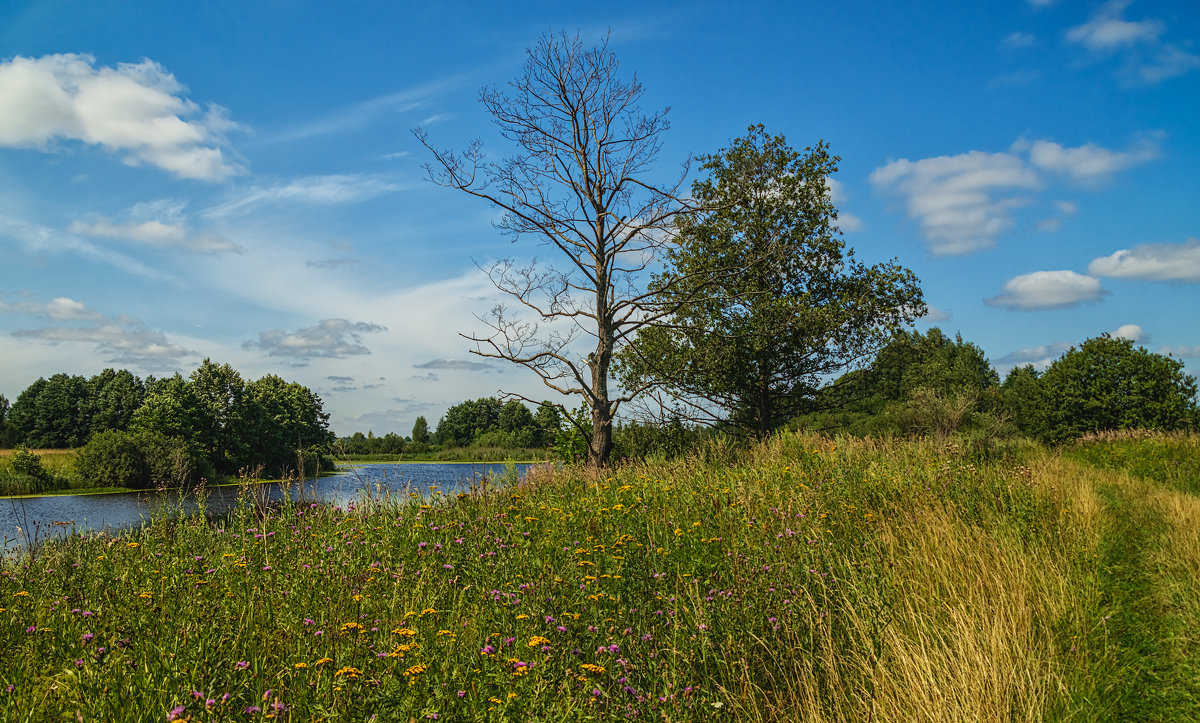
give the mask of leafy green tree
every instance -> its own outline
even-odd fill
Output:
[[[558,406],[544,400],[538,407],[534,415],[534,422],[537,432],[534,442],[535,446],[547,447],[552,445],[563,426],[562,415]]]
[[[634,342],[619,356],[624,387],[659,389],[662,408],[701,422],[724,422],[737,431],[762,436],[809,409],[827,377],[875,353],[893,333],[921,314],[924,308],[917,277],[894,261],[870,266],[857,262],[840,237],[827,179],[837,170],[838,159],[823,142],[799,152],[757,124],[727,148],[701,159],[708,176],[693,185],[693,196],[708,212],[675,218],[679,244],[666,252],[666,271],[656,276],[651,286],[659,307],[677,309],[665,322],[640,329]]]
[[[799,421],[805,427],[830,431],[848,431],[855,434],[944,434],[966,428],[994,433],[1003,430],[1006,418],[998,386],[999,378],[982,349],[958,335],[951,338],[935,326],[926,332],[897,332],[866,367],[847,373],[821,392],[816,406],[820,411],[803,416]]]
[[[449,408],[438,424],[436,438],[439,443],[455,446],[468,446],[480,435],[498,428],[502,403],[493,396],[462,402]]]
[[[134,414],[144,401],[145,393],[145,384],[128,370],[114,370],[109,368],[92,377],[88,382],[88,399],[89,431],[90,435],[105,430],[127,430]]]
[[[1136,428],[1167,430],[1183,428],[1192,424],[1197,412],[1197,383],[1195,377],[1185,374],[1182,361],[1135,346],[1132,340],[1105,335],[1087,340],[1066,352],[1048,368],[1040,378],[1042,408],[1038,428],[1040,436],[1051,441],[1059,441],[1097,431]]]
[[[230,473],[252,462],[249,454],[251,439],[245,428],[244,418],[247,413],[244,397],[245,385],[239,373],[227,364],[216,364],[206,357],[198,368],[190,374],[189,381],[193,394],[203,409],[203,437],[211,442],[203,451],[204,455],[219,471]]]
[[[68,448],[82,446],[89,434],[89,405],[88,382],[84,377],[59,373],[47,379],[41,377],[21,393],[13,404],[8,415],[15,441],[33,448]]]
[[[9,448],[12,444],[8,414],[10,407],[10,402],[4,395],[0,394],[0,448]]]
[[[298,456],[309,450],[322,454],[327,453],[335,438],[328,428],[329,415],[324,412],[321,398],[304,386],[294,382],[287,382],[275,375],[268,375],[245,385],[247,409],[244,439],[249,442],[248,459],[262,465],[269,474],[279,474],[300,471]],[[304,455],[305,474],[313,474],[317,468],[308,468],[310,455]]]
[[[936,326],[923,333],[915,331],[898,333],[880,350],[870,367],[865,381],[870,385],[869,392],[882,400],[891,401],[901,399],[913,389],[926,388],[949,394],[969,390],[983,391],[999,384],[999,377],[981,348],[957,335],[953,339],[947,336]]]
[[[190,382],[179,374],[156,380],[148,386],[144,402],[134,414],[130,426],[131,430],[141,432],[154,432],[184,440],[194,458],[208,459],[208,452],[216,448],[215,432],[209,409]]]
[[[1017,428],[1024,434],[1039,434],[1045,422],[1042,416],[1045,404],[1043,399],[1039,373],[1031,364],[1012,368],[1005,378],[1001,388],[1002,401]]]
[[[416,443],[424,445],[430,443],[430,434],[427,422],[425,416],[418,416],[413,426],[411,433],[411,440]]]

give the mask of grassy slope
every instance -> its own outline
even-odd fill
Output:
[[[598,478],[579,470],[541,470],[522,487],[425,506],[377,500],[347,511],[302,505],[261,515],[250,505],[220,525],[168,517],[126,539],[95,537],[43,549],[22,564],[4,563],[0,584],[0,719],[163,720],[177,705],[196,720],[259,720],[273,711],[282,719],[401,720],[437,713],[443,720],[721,720],[904,721],[931,720],[1188,720],[1196,698],[1196,632],[1200,627],[1200,503],[1182,488],[1020,445],[984,461],[951,445],[838,440],[789,434],[741,456],[717,450],[677,464],[629,467]]]

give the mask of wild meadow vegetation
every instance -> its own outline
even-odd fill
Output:
[[[829,721],[990,720],[1192,720],[1200,702],[1200,510],[1196,436],[1138,435],[1090,440],[1053,451],[1029,442],[888,441],[785,432],[747,450],[714,444],[673,460],[601,469],[538,467],[523,480],[498,479],[472,493],[373,499],[342,509],[305,501],[264,509],[248,489],[244,505],[225,519],[187,518],[163,509],[149,526],[121,537],[93,534],[42,546],[0,568],[0,720],[672,720]]]

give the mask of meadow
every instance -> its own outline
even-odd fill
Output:
[[[0,565],[0,721],[614,720],[879,721],[1193,720],[1200,703],[1200,506],[1193,475],[1200,447],[1196,437],[1137,436],[1090,441],[1053,451],[1027,442],[879,441],[788,433],[748,450],[713,444],[677,461],[627,465],[602,472],[548,466],[459,495],[368,499],[344,509],[303,502],[268,509],[255,503],[251,487],[235,514],[212,522],[160,509],[153,523],[121,538],[96,534],[47,545]]]

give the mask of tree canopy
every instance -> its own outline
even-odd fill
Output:
[[[666,270],[655,277],[651,287],[657,307],[673,311],[656,323],[639,329],[636,341],[621,353],[622,382],[626,388],[657,390],[664,409],[696,421],[725,423],[738,430],[762,436],[809,409],[827,377],[869,357],[894,333],[923,312],[922,294],[915,275],[894,261],[868,266],[859,262],[841,239],[829,183],[839,161],[822,142],[798,152],[780,135],[772,136],[759,124],[725,148],[700,160],[707,176],[693,184],[692,195],[705,212],[675,217],[676,244],[666,251]]]
[[[1197,425],[1198,419],[1196,378],[1184,373],[1181,361],[1134,346],[1132,340],[1104,335],[1087,340],[1066,352],[1040,376],[1038,400],[1041,411],[1032,427],[1043,438],[1056,441],[1092,432],[1131,428],[1170,430]]]
[[[149,475],[170,472],[172,481],[192,475],[227,474],[260,467],[274,476],[299,469],[298,450],[306,450],[311,455],[327,451],[333,439],[320,398],[302,385],[271,375],[246,383],[234,368],[205,359],[188,378],[178,374],[144,382],[128,371],[107,369],[90,379],[62,374],[36,380],[20,395],[7,416],[8,435],[17,443],[40,448],[82,447],[92,439],[99,440],[85,456],[89,471],[101,470],[106,479],[138,479],[145,485]],[[148,458],[145,464],[130,462],[135,448]],[[315,471],[316,462],[310,459],[309,471]],[[187,460],[174,459],[183,453]]]

